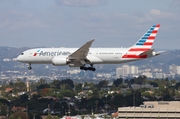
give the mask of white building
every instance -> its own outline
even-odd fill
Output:
[[[138,67],[136,66],[130,66],[130,74],[138,74]]]
[[[180,76],[180,66],[177,66],[177,74],[179,74]]]
[[[77,69],[70,69],[72,70],[67,70],[67,73],[70,74],[76,74],[80,73],[81,70]]]
[[[138,74],[138,67],[134,66],[124,65],[123,66],[116,69],[116,77],[119,78],[123,76],[123,77],[129,75],[130,74],[135,75],[133,74]]]
[[[144,72],[140,75],[144,75],[149,78],[153,78],[153,76],[151,72],[147,71]]]
[[[143,85],[135,84],[131,84],[131,87],[135,90],[143,88],[147,88],[154,89],[153,85],[147,84],[141,84]]]
[[[169,68],[170,75],[171,74],[176,74],[177,72],[177,66],[173,64],[174,65],[170,65]]]
[[[180,119],[180,101],[145,101],[143,105],[141,105],[138,107],[119,107],[118,110],[118,118],[121,119],[133,118],[134,119],[157,119],[157,117],[160,117],[162,119]]]
[[[116,77],[119,78],[122,76],[123,76],[123,69],[121,68],[116,68]]]
[[[109,73],[98,73],[97,72],[96,77],[100,78],[104,78],[102,77],[107,78],[111,78],[113,76]]]
[[[130,66],[128,65],[124,65],[122,66],[123,72],[123,76],[125,76],[129,74],[130,74]]]

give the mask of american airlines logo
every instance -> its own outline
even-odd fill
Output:
[[[37,50],[37,52],[35,52],[33,56],[37,56],[39,54],[40,50]]]
[[[71,53],[67,51],[42,51],[38,50],[36,53],[35,52],[33,56],[57,56],[66,55],[70,55]]]

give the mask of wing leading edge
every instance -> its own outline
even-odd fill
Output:
[[[86,43],[73,53],[70,55],[69,54],[69,59],[72,60],[77,60],[86,59],[86,57],[89,51],[89,49],[92,43],[95,39],[92,40]]]
[[[89,51],[90,46],[91,48],[92,42],[96,39],[92,39],[94,40],[89,41],[82,46],[70,55],[68,57],[69,62],[70,60],[69,65],[69,66],[73,66],[77,65],[82,66],[86,64],[87,58],[86,58]]]

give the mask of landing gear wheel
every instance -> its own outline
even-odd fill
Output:
[[[84,67],[82,66],[81,65],[80,70],[84,70]]]
[[[33,67],[28,67],[28,70],[31,70],[32,68]]]
[[[83,70],[87,71],[88,70],[95,71],[97,69],[94,68],[92,64],[91,63],[91,67],[89,67],[81,66],[80,69]]]
[[[97,69],[93,68],[92,67],[92,71],[95,71]]]
[[[95,71],[97,69],[93,67],[93,64],[90,64],[91,68],[90,66],[91,69],[89,70]]]

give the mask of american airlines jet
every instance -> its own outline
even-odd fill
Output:
[[[17,57],[17,61],[29,64],[28,69],[30,70],[32,69],[31,64],[52,64],[55,66],[62,66],[67,65],[71,67],[80,67],[81,70],[90,70],[95,71],[96,69],[92,66],[95,64],[116,64],[123,63],[140,60],[156,56],[160,54],[162,52],[155,52],[154,49],[151,49],[157,33],[160,26],[160,24],[156,24],[158,25],[153,25],[133,46],[126,48],[90,48],[92,43],[94,39],[86,43],[82,46],[79,48],[38,48],[27,50],[23,52]]]

